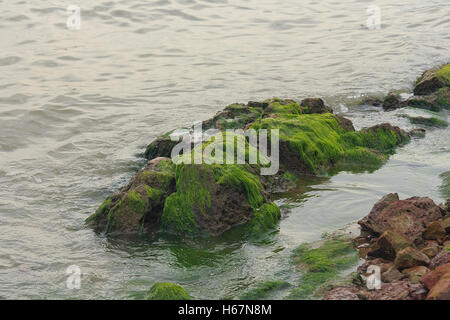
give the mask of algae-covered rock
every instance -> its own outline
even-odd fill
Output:
[[[304,272],[298,284],[287,297],[289,299],[307,299],[313,297],[321,287],[330,281],[337,278],[341,271],[357,263],[358,259],[357,252],[352,243],[351,239],[344,236],[337,236],[322,241],[318,243],[304,244],[297,248],[294,253],[294,261]]]
[[[330,169],[349,168],[353,167],[357,169],[364,168],[378,168],[386,161],[387,155],[392,154],[396,147],[408,141],[409,137],[407,133],[397,127],[386,124],[379,125],[356,132],[343,130],[335,116],[329,114],[307,114],[303,115],[287,114],[281,114],[277,117],[270,117],[262,119],[254,123],[251,128],[256,130],[263,129],[280,129],[280,162],[289,171],[312,174],[318,174]]]
[[[427,95],[432,93],[436,91],[441,88],[450,86],[450,63],[438,69],[433,69],[425,71],[421,77],[417,80],[416,85],[414,89],[414,95]]]
[[[351,121],[341,116],[331,114],[332,110],[320,99],[308,98],[299,104],[293,100],[273,98],[262,102],[250,102],[246,105],[237,103],[228,106],[209,120],[203,122],[203,129],[219,129],[218,135],[201,134],[214,140],[194,144],[195,139],[186,140],[187,147],[175,159],[160,158],[170,156],[179,141],[172,141],[170,132],[158,138],[147,147],[145,156],[151,160],[146,167],[134,176],[128,185],[118,193],[107,198],[95,213],[86,220],[88,224],[108,233],[138,233],[162,231],[186,237],[207,236],[217,236],[237,226],[246,225],[246,230],[256,235],[275,229],[281,217],[280,210],[270,197],[270,182],[277,179],[262,176],[259,172],[273,164],[266,154],[262,154],[243,133],[251,129],[275,129],[280,131],[280,161],[283,167],[280,173],[289,172],[315,174],[334,173],[340,170],[362,171],[378,169],[396,148],[409,140],[408,134],[399,128],[384,124],[356,131]],[[240,162],[236,161],[238,157],[233,151],[234,161],[229,162],[225,150],[234,150],[239,141],[244,141],[245,149]],[[240,133],[230,133],[228,129],[241,129]],[[249,161],[253,155],[258,159],[256,163]],[[225,143],[224,150],[221,141]]]
[[[165,198],[174,191],[175,184],[174,175],[174,166],[170,159],[166,158],[156,158],[149,162],[147,166],[133,177],[128,185],[122,189],[119,193],[108,197],[97,210],[97,211],[86,220],[87,224],[93,226],[100,231],[105,231],[109,233],[138,233],[157,229],[159,225]]]
[[[184,288],[179,285],[172,283],[166,282],[168,283],[155,283],[149,291],[147,295],[147,300],[192,300],[192,297],[186,292]]]
[[[268,201],[262,185],[257,175],[251,173],[245,165],[212,165],[178,164],[176,168],[176,192],[168,197],[165,204],[161,224],[162,228],[167,231],[187,235],[205,234],[212,235],[219,235],[235,226],[250,222],[263,204]]]

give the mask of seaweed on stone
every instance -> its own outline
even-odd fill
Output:
[[[164,283],[157,283],[152,286],[147,295],[147,300],[192,300],[192,297],[186,292],[184,288],[177,284],[168,282]]]

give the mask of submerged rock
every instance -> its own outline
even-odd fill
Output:
[[[192,300],[192,297],[186,292],[184,288],[179,285],[172,283],[166,282],[168,283],[155,283],[149,291],[147,295],[147,300]]]

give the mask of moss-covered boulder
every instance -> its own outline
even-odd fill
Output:
[[[123,234],[144,232],[157,229],[160,221],[166,197],[173,192],[175,187],[174,170],[174,166],[171,160],[167,158],[156,158],[149,162],[147,166],[133,177],[127,186],[118,193],[108,197],[94,213],[85,222],[100,231],[105,231],[108,233],[119,233]]]
[[[146,167],[135,175],[127,186],[118,193],[107,198],[95,213],[86,220],[88,224],[108,233],[141,233],[159,231],[176,234],[182,237],[217,236],[237,226],[245,225],[245,230],[253,234],[259,234],[274,230],[281,218],[280,209],[272,202],[269,190],[275,178],[261,175],[260,170],[270,165],[268,156],[260,153],[258,147],[251,145],[251,139],[242,134],[249,129],[278,129],[280,133],[280,161],[283,167],[278,174],[282,175],[288,172],[313,174],[334,173],[340,170],[372,170],[381,166],[396,147],[408,141],[408,134],[399,128],[384,124],[356,131],[351,121],[341,116],[331,114],[332,110],[320,99],[307,98],[299,104],[293,100],[273,98],[264,101],[230,105],[209,120],[203,122],[203,130],[216,129],[220,132],[205,143],[194,145],[191,139],[191,149],[182,150],[175,159],[163,158],[171,155],[172,150],[179,141],[171,141],[170,132],[158,138],[147,147],[145,156],[151,160]],[[237,153],[229,163],[225,150],[236,150],[237,143],[245,144],[245,152],[237,163]],[[226,129],[242,129],[240,133],[231,133]],[[250,161],[250,156],[255,156],[257,163]]]
[[[172,283],[168,282],[166,283],[155,283],[149,291],[146,298],[148,300],[192,300],[192,297],[186,292],[184,288],[179,285]]]
[[[414,95],[428,95],[435,92],[441,88],[450,86],[450,64],[446,64],[446,65],[438,69],[433,69],[425,71],[421,77],[417,80],[416,85],[414,89]]]

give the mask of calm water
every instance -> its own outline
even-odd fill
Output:
[[[337,110],[349,99],[368,93],[382,94],[392,89],[410,90],[415,79],[423,70],[449,61],[450,35],[449,0],[375,1],[381,9],[382,30],[366,29],[367,8],[373,1],[184,0],[77,1],[81,8],[81,30],[67,30],[67,0],[36,1],[0,0],[0,298],[44,299],[91,298],[133,299],[142,297],[155,281],[179,282],[196,298],[234,298],[260,280],[285,279],[294,283],[297,277],[290,262],[291,250],[302,242],[316,240],[324,232],[330,232],[366,215],[375,201],[386,192],[399,192],[401,197],[427,195],[440,202],[438,174],[450,168],[450,129],[430,131],[425,139],[415,141],[399,150],[383,168],[371,174],[342,173],[329,179],[313,179],[298,187],[304,194],[279,200],[297,205],[281,223],[279,232],[260,242],[226,238],[193,245],[183,245],[171,239],[152,239],[129,242],[106,239],[83,227],[83,222],[107,195],[117,190],[144,163],[139,155],[145,145],[162,132],[201,119],[206,119],[227,104],[276,96],[299,99],[309,96],[322,96]],[[411,129],[406,120],[395,115],[404,111],[386,113],[351,106],[346,114],[360,127],[388,121]],[[66,289],[66,267],[79,265],[83,273],[81,290]]]

